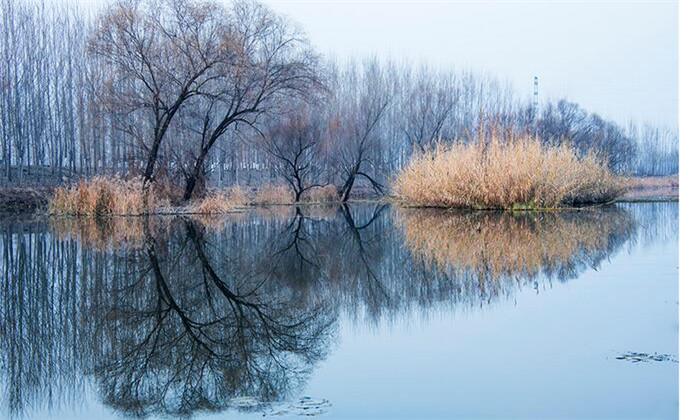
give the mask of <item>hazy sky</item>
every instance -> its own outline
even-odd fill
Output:
[[[270,7],[285,14],[304,28],[313,44],[324,54],[363,56],[374,53],[399,59],[424,60],[435,65],[482,70],[511,81],[520,94],[531,95],[534,74],[539,77],[541,99],[563,96],[603,115],[623,123],[629,119],[678,126],[678,4],[674,1],[352,1],[342,0],[320,1],[265,0]],[[83,3],[91,2],[106,3],[102,0],[79,0]]]

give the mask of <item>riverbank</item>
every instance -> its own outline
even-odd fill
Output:
[[[619,201],[677,201],[679,188],[678,175],[674,175],[655,177],[631,177],[625,179],[625,184],[628,189]]]
[[[664,201],[678,201],[678,191],[679,187],[677,175],[657,177],[631,177],[624,179],[628,190],[617,202]],[[48,202],[54,193],[55,187],[0,187],[0,212],[5,214],[31,212],[43,212],[47,211]],[[189,214],[196,213],[188,206],[163,206],[157,210],[156,214]],[[351,202],[368,202],[381,201],[380,197],[373,195],[364,194]],[[250,204],[254,206],[266,206],[275,204]],[[278,203],[278,205],[291,205],[295,203]],[[302,205],[309,205],[314,203],[298,203]]]
[[[55,187],[0,187],[0,213],[13,213],[39,211],[46,210],[50,198],[54,192]]]

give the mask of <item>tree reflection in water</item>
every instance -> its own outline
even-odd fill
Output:
[[[295,290],[275,284],[247,269],[238,273],[220,268],[223,247],[229,244],[212,242],[195,222],[187,221],[183,229],[176,228],[171,237],[160,240],[151,236],[147,238],[144,252],[148,265],[135,280],[118,289],[115,304],[104,308],[107,321],[104,331],[116,333],[96,364],[95,375],[106,403],[122,411],[135,414],[161,413],[175,415],[188,415],[198,410],[218,411],[227,408],[232,396],[248,396],[264,403],[278,400],[287,396],[289,390],[296,389],[315,363],[324,357],[335,321],[334,315],[323,301],[301,300]]]
[[[572,213],[520,215],[392,209],[386,205],[346,207],[285,207],[275,210],[253,211],[220,219],[117,219],[106,222],[53,220],[50,226],[43,220],[3,224],[0,252],[4,282],[1,292],[0,356],[6,409],[15,417],[35,409],[75,404],[93,382],[98,398],[117,411],[131,416],[163,415],[187,417],[199,411],[220,411],[229,408],[235,397],[250,397],[259,404],[251,410],[298,395],[316,364],[330,353],[341,319],[377,325],[441,307],[480,307],[529,283],[549,285],[553,279],[564,281],[598,265],[636,235],[636,223],[627,210],[611,208]]]

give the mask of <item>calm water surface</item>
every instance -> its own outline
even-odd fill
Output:
[[[414,419],[429,418],[678,418],[678,203],[643,203],[570,213],[517,215],[410,210],[382,206],[316,207],[258,209],[222,218],[121,218],[103,222],[23,217],[3,220],[1,241],[0,338],[1,417],[16,419],[225,418],[297,417]]]

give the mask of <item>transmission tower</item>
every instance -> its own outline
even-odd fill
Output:
[[[539,110],[538,99],[538,78],[539,77],[535,76],[533,86],[533,93],[532,112],[534,127],[534,135],[537,135],[538,131],[538,114]]]

